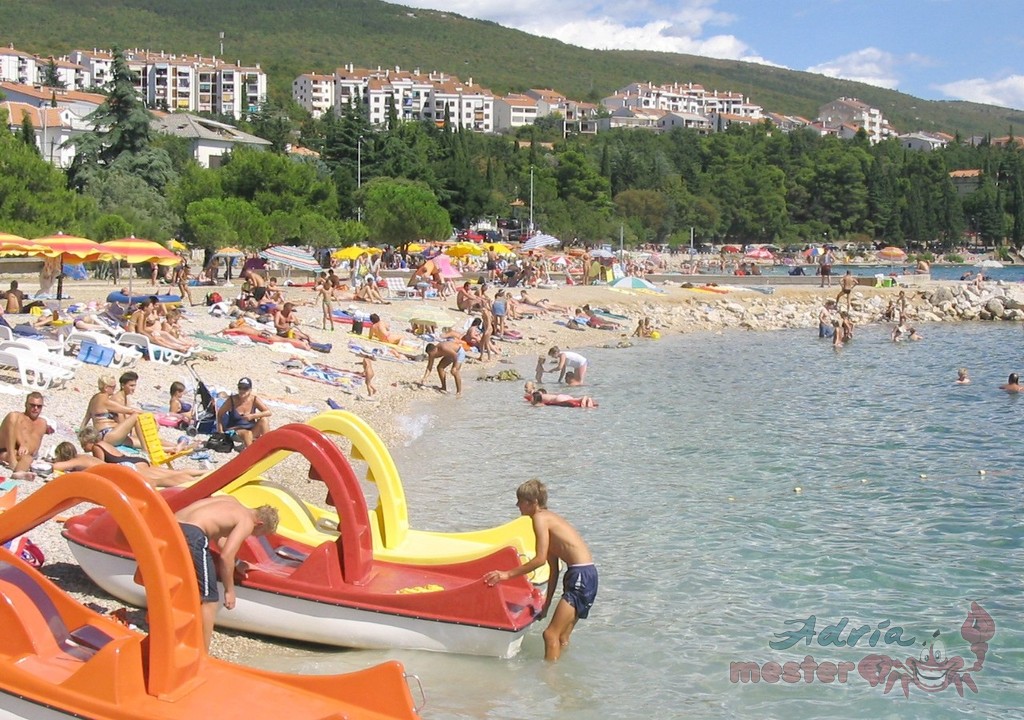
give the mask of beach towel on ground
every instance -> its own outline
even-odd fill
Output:
[[[298,369],[286,368],[278,372],[284,374],[330,385],[338,388],[344,392],[353,393],[364,383],[362,375],[351,371],[336,368],[320,363],[313,363]]]

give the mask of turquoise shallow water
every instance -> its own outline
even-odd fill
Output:
[[[590,619],[579,623],[571,649],[556,666],[543,663],[539,627],[527,636],[522,654],[510,661],[409,652],[383,653],[295,650],[257,662],[310,672],[342,671],[394,656],[422,679],[428,696],[426,718],[751,718],[1020,716],[1024,669],[1021,527],[1024,511],[1018,443],[1024,399],[996,389],[1010,371],[1019,370],[1021,328],[1007,325],[924,326],[922,342],[894,345],[883,327],[861,327],[853,344],[837,352],[810,331],[687,335],[620,350],[590,349],[589,392],[601,402],[599,410],[533,408],[522,402],[520,384],[476,383],[465,400],[420,408],[405,423],[419,437],[394,453],[404,478],[413,527],[455,530],[494,525],[515,515],[514,488],[533,475],[549,483],[551,508],[571,518],[591,545],[601,573],[601,589]],[[925,692],[911,683],[906,699],[899,681],[888,695],[853,670],[843,682],[731,682],[732,662],[857,662],[872,653],[915,658],[937,630],[948,656],[978,660],[959,632],[973,600],[981,604],[997,625],[980,669],[970,673],[979,690]],[[777,649],[768,644],[814,615],[818,632],[848,617],[848,627],[900,627],[913,648],[864,638],[854,647],[813,644]],[[972,385],[954,386],[955,369],[963,364],[971,368]],[[532,375],[532,364],[525,358],[517,368]]]

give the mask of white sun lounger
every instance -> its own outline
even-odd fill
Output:
[[[111,336],[99,331],[91,331],[73,330],[64,339],[65,352],[70,354],[74,346],[79,345],[84,342],[90,342],[100,346],[113,349],[115,353],[111,365],[115,367],[129,367],[144,356],[135,346],[119,345]]]
[[[117,345],[137,348],[152,361],[167,364],[179,363],[189,356],[174,350],[154,343],[146,336],[138,333],[124,332],[116,341]]]
[[[36,354],[21,348],[8,348],[0,351],[0,367],[13,369],[17,371],[21,384],[27,388],[38,389],[45,389],[62,384],[74,377],[74,372],[43,361]]]
[[[0,350],[5,350],[9,348],[20,348],[35,354],[39,357],[41,362],[48,363],[74,372],[82,364],[74,358],[67,357],[59,352],[51,351],[49,346],[43,342],[32,338],[19,338],[14,340],[0,342]]]

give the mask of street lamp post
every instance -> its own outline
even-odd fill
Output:
[[[534,199],[534,169],[531,165],[530,172],[530,204],[529,208],[530,212],[529,221],[529,236],[533,237],[534,227],[534,214],[533,216],[534,207],[533,203]]]
[[[361,148],[363,137],[359,136],[357,140],[357,190],[361,188]],[[362,210],[361,205],[357,209],[357,220],[361,223],[361,214]]]

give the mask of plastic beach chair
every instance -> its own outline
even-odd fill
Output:
[[[26,387],[34,389],[45,389],[61,384],[74,377],[74,372],[46,362],[30,351],[15,347],[9,347],[0,351],[0,367],[10,368],[17,371],[21,384]]]
[[[195,450],[191,449],[169,454],[164,450],[159,434],[159,427],[155,417],[152,413],[141,413],[138,417],[138,426],[144,450],[149,457],[151,464],[156,465],[165,465],[172,469],[172,462],[176,459],[192,454]]]
[[[154,343],[146,336],[138,333],[124,332],[116,341],[118,345],[136,347],[151,361],[166,364],[178,363],[183,361],[186,356],[178,351]]]

